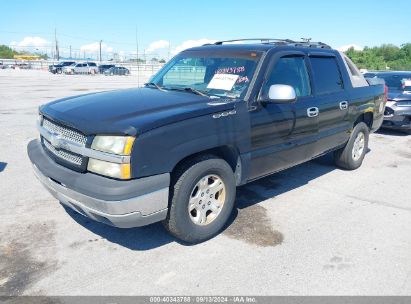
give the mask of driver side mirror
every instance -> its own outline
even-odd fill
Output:
[[[275,84],[270,86],[268,94],[268,101],[274,103],[291,103],[295,101],[297,97],[296,94],[295,90],[292,86],[288,85],[279,84]]]

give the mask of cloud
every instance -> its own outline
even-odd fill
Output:
[[[42,47],[46,47],[51,45],[51,43],[45,39],[40,37],[34,36],[36,37],[28,36],[24,38],[20,42],[12,41],[10,44],[11,47],[17,47],[21,48],[28,47],[36,47],[34,48]]]
[[[88,53],[92,53],[99,52],[100,48],[100,43],[98,42],[94,42],[94,43],[83,45],[80,47],[80,51],[83,52]],[[111,47],[104,43],[103,44],[102,42],[101,47],[102,52],[106,52],[111,53],[114,51],[113,47]]]
[[[151,42],[149,46],[146,50],[147,53],[152,53],[156,51],[157,50],[161,49],[165,49],[169,47],[169,42],[165,40],[158,40],[158,41]]]
[[[358,45],[354,44],[348,44],[350,45],[345,45],[338,48],[337,49],[338,51],[345,52],[349,49],[351,48],[355,48],[353,49],[357,51],[362,51],[364,48]]]
[[[212,43],[216,42],[216,40],[212,40],[205,38],[201,38],[203,39],[193,40],[189,40],[185,41],[179,45],[174,48],[173,47],[172,54],[174,55],[184,50],[189,48],[203,45],[208,43]]]

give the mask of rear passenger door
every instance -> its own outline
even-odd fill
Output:
[[[315,155],[321,154],[345,143],[349,136],[348,132],[349,128],[348,113],[349,106],[347,93],[344,88],[344,84],[339,64],[337,58],[330,53],[311,54],[309,58],[313,83],[313,88],[315,95],[315,105],[318,109],[318,129],[317,142],[315,150]]]

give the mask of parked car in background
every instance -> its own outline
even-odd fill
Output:
[[[219,42],[183,51],[162,68],[144,87],[63,98],[41,106],[39,110],[38,129],[41,137],[28,143],[28,154],[37,177],[58,201],[83,215],[106,224],[123,228],[137,227],[161,221],[172,234],[182,240],[195,243],[209,239],[223,229],[232,212],[236,195],[236,187],[323,155],[333,151],[336,165],[351,171],[360,167],[368,150],[369,134],[381,126],[386,98],[383,84],[370,85],[348,57],[323,43],[303,42],[261,39],[258,43],[248,44]]]
[[[384,119],[382,127],[383,128],[399,130],[411,134],[411,72],[381,72],[374,76],[383,79],[388,87],[388,99],[384,113]]]
[[[101,64],[103,65],[99,65],[98,69],[100,74],[102,74],[107,70],[113,67],[115,67],[115,65],[113,64]]]
[[[362,75],[366,78],[370,78],[379,77],[377,76],[379,73],[383,73],[378,71],[375,71],[371,72],[367,72]]]
[[[31,63],[26,63],[22,62],[24,63],[17,63],[11,67],[14,69],[31,69],[32,65],[31,67]]]
[[[73,61],[63,61],[53,65],[49,65],[48,69],[49,71],[50,72],[54,74],[61,74],[63,72],[63,68],[67,66],[70,66],[76,63]]]
[[[97,74],[98,72],[98,68],[95,62],[81,62],[81,63],[77,63],[73,65],[68,66],[63,69],[63,72],[66,74]]]
[[[123,67],[112,67],[108,69],[104,72],[104,75],[129,75],[130,73],[130,72],[127,68]]]

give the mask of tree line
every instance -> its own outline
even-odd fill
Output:
[[[354,48],[350,48],[345,52],[348,57],[356,64],[358,68],[362,69],[373,70],[389,70],[404,71],[406,70],[411,71],[411,43],[406,43],[400,47],[390,44],[384,44],[378,47],[365,47],[362,51],[354,50]]]
[[[43,59],[48,59],[48,56],[45,54],[40,54],[25,52],[18,52],[9,47],[5,45],[0,45],[0,59],[13,59],[15,55],[36,55]]]

